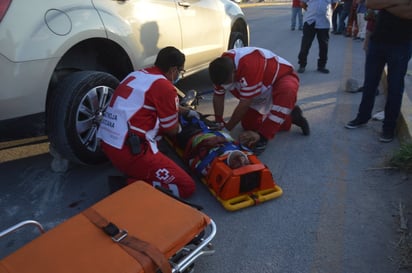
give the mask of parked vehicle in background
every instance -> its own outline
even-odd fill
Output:
[[[32,130],[44,127],[50,140],[51,148],[64,158],[73,162],[91,164],[102,162],[105,158],[99,147],[96,134],[102,115],[118,83],[131,71],[152,65],[159,49],[169,45],[175,46],[186,54],[186,76],[207,68],[209,62],[229,48],[245,46],[249,44],[249,29],[243,13],[238,5],[228,0],[120,0],[116,1],[98,0],[39,0],[35,1],[15,0],[1,0],[0,7],[0,131],[6,134],[14,128]]]

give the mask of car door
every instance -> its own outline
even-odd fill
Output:
[[[223,4],[221,1],[213,0],[176,0],[179,17],[181,24],[183,51],[186,56],[186,68],[189,73],[202,68],[206,68],[211,60],[220,55],[226,46],[223,35],[225,27],[230,29],[230,20],[226,18]]]
[[[175,0],[116,0],[92,0],[95,7],[99,13],[106,29],[108,38],[118,43],[129,54],[135,68],[147,67],[153,64],[160,49],[170,45],[182,50],[182,45],[181,30]]]

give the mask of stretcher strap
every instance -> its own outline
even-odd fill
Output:
[[[117,240],[113,239],[122,231],[117,228],[117,226],[107,220],[102,216],[94,209],[91,207],[82,212],[90,221],[98,227],[102,229],[107,234],[116,242],[130,255],[140,263],[143,268],[145,273],[155,273],[156,271],[155,265],[157,265],[163,273],[171,273],[170,265],[168,261],[161,251],[151,244],[126,233],[126,236]],[[109,234],[113,232],[115,234]]]

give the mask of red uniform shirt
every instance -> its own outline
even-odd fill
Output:
[[[250,99],[260,95],[270,88],[277,79],[293,71],[293,67],[289,62],[282,58],[267,50],[253,47],[244,47],[246,48],[241,48],[230,50],[222,54],[223,57],[228,57],[232,59],[235,65],[235,83],[229,91],[236,97],[240,99]],[[217,95],[224,95],[225,91],[222,86],[216,86],[215,93]]]
[[[174,127],[178,122],[178,99],[177,92],[174,86],[165,78],[160,69],[156,67],[152,67],[130,73],[121,83],[115,91],[109,107],[107,108],[99,130],[98,136],[107,143],[120,149],[123,145],[128,131],[132,131],[153,143],[158,133],[159,129],[167,130]]]

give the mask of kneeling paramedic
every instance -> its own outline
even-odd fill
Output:
[[[253,144],[253,150],[256,155],[264,151],[267,141],[274,138],[276,133],[281,130],[288,131],[293,123],[300,127],[304,135],[309,135],[310,131],[308,122],[302,115],[302,111],[299,106],[295,106],[299,84],[299,79],[292,66],[289,62],[266,49],[253,47],[244,47],[226,51],[221,56],[210,63],[209,68],[210,78],[215,88],[213,99],[213,104],[216,121],[221,123],[226,129],[231,130],[240,122],[244,130],[251,130],[260,134],[260,140]],[[224,100],[226,91],[230,92],[240,100],[226,124],[223,119],[224,109]]]
[[[184,72],[185,55],[173,47],[165,47],[159,51],[154,66],[149,68],[143,69],[130,73],[115,90],[109,106],[105,112],[97,135],[101,140],[102,149],[116,168],[128,176],[128,183],[138,180],[143,180],[155,186],[159,186],[169,190],[179,197],[188,198],[195,190],[195,182],[180,166],[158,150],[157,142],[162,134],[174,137],[181,129],[178,119],[178,111],[185,112],[194,111],[180,108],[176,88],[172,83],[176,82]]]

